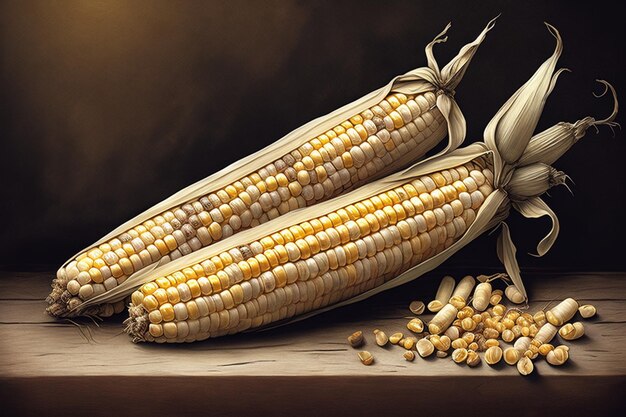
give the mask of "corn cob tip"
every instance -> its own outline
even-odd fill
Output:
[[[46,309],[46,313],[54,317],[62,317],[68,310],[67,306],[67,302],[71,297],[68,291],[55,279],[52,283],[52,290],[50,294],[46,297],[45,301],[47,302],[48,306]]]
[[[137,306],[132,305],[128,308],[129,316],[123,323],[125,327],[124,331],[131,336],[133,343],[146,342],[145,336],[150,322],[146,310],[141,305]]]
[[[53,302],[45,309],[46,313],[55,318],[62,317],[66,310],[63,304],[58,302]]]
[[[45,300],[48,305],[45,312],[54,317],[62,317],[68,310],[68,304],[72,296],[68,290],[67,285],[69,281],[66,268],[62,267],[57,271],[55,278],[51,281],[51,291]]]
[[[82,302],[79,297],[72,295],[64,285],[58,283],[53,287],[53,291],[45,299],[48,304],[45,311],[49,315],[56,318],[66,318],[82,316],[108,317],[121,312],[124,308],[126,304],[126,300],[120,300],[115,302],[90,306],[85,308],[81,308]]]

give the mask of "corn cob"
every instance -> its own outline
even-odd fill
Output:
[[[162,265],[226,238],[240,231],[257,226],[291,211],[318,203],[400,168],[424,155],[445,137],[449,123],[453,124],[449,149],[458,146],[465,133],[464,121],[451,97],[451,91],[457,85],[477,47],[491,27],[491,23],[480,36],[450,63],[445,76],[441,75],[430,51],[446,32],[441,33],[427,48],[430,68],[420,68],[396,79],[386,87],[332,114],[323,123],[315,121],[294,132],[275,144],[205,180],[201,185],[194,185],[123,225],[71,259],[59,270],[53,283],[47,311],[54,316],[70,316],[81,314],[107,316],[124,310],[124,300],[92,306],[89,310],[81,309],[85,301],[100,296],[117,287],[142,269]]]
[[[517,136],[504,122],[491,132],[486,131],[487,143],[479,143],[415,165],[407,170],[310,209],[299,211],[206,249],[147,274],[139,275],[130,286],[141,286],[133,293],[126,330],[135,341],[189,342],[299,319],[362,299],[415,278],[438,265],[477,236],[502,222],[512,206],[526,215],[528,204],[541,209],[537,195],[564,181],[565,175],[540,162],[531,165],[541,175],[531,175],[526,182],[517,181],[519,171],[526,178],[528,169],[518,170],[509,159],[513,153],[501,152],[506,135]],[[519,116],[522,131],[527,131],[526,123],[535,123],[558,75],[552,75],[561,50],[561,39],[556,29],[549,27],[557,39],[556,52],[495,116],[490,125]],[[504,225],[498,252],[517,287],[524,292],[511,240],[507,241],[508,230]],[[580,125],[558,124],[570,135],[581,135]],[[586,127],[613,122],[618,104],[610,118],[595,123],[592,118]],[[553,158],[551,147],[547,147],[537,158]],[[551,244],[555,237],[552,231],[546,240]],[[528,142],[532,139],[528,136],[516,139]]]
[[[470,163],[426,176],[306,222],[300,223],[218,254],[211,258],[145,284],[132,295],[133,311],[144,317],[133,322],[134,332],[149,341],[168,342],[197,340],[258,327],[345,300],[377,286],[453,244],[471,225],[486,197],[493,192],[492,175],[480,158]]]
[[[153,263],[164,263],[188,254],[211,243],[230,236],[240,230],[259,225],[288,212],[332,197],[376,175],[408,153],[421,156],[445,136],[446,124],[441,113],[436,107],[436,96],[432,91],[416,96],[393,93],[378,104],[306,143],[291,153],[219,190],[166,211],[130,229],[109,241],[80,254],[59,273],[59,278],[67,277],[65,298],[71,296],[67,304],[69,308],[115,287],[135,272]],[[113,304],[115,312],[121,311],[124,302]]]

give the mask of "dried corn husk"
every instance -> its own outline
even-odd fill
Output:
[[[615,99],[614,106],[614,110],[610,116],[601,120],[596,120],[592,117],[586,117],[574,123],[561,122],[532,137],[524,153],[518,162],[518,166],[525,166],[538,162],[542,162],[549,165],[553,163],[570,149],[578,140],[584,136],[587,129],[592,126],[606,125],[612,128],[619,125],[613,121],[618,110],[618,103]],[[602,97],[609,91],[616,97],[615,89],[607,82],[603,80],[596,80],[605,87],[604,92],[595,97]]]
[[[457,148],[464,139],[466,130],[465,119],[454,99],[454,92],[478,48],[494,25],[494,18],[484,29],[474,41],[464,46],[454,58],[441,70],[433,54],[434,45],[446,41],[449,25],[430,43],[426,46],[427,66],[415,69],[393,79],[385,86],[325,116],[316,119],[295,130],[271,145],[242,159],[214,174],[184,189],[123,224],[87,248],[93,248],[111,239],[172,207],[185,203],[220,189],[238,180],[258,168],[264,167],[292,150],[296,149],[308,141],[364,110],[378,103],[391,93],[416,94],[431,92],[436,93],[436,105],[446,121],[449,139],[447,145],[439,154],[444,154]],[[378,178],[403,168],[414,162],[415,154],[408,152],[376,174]],[[57,315],[75,315],[79,313],[98,315],[104,314],[104,309],[93,308],[87,312],[82,304],[66,312],[66,307],[58,307],[59,311]],[[80,254],[87,251],[86,249],[71,257],[60,269],[55,282],[60,288],[64,279],[63,269]],[[164,257],[159,261],[131,274],[130,278],[141,272],[147,272],[170,261],[169,257]],[[56,291],[57,298],[51,296],[49,302],[56,304],[61,293]],[[98,305],[90,302],[91,307]],[[432,146],[436,145],[434,138]]]
[[[504,136],[509,135],[524,143],[523,150],[531,139],[531,133],[524,122],[535,123],[560,71],[553,72],[561,51],[561,39],[555,28],[547,26],[557,39],[557,47],[554,53],[537,71],[531,79],[503,106],[490,123],[485,133],[485,142],[476,143],[448,154],[432,157],[407,169],[311,208],[295,211],[271,222],[249,230],[151,271],[143,271],[108,293],[90,300],[84,304],[107,302],[126,295],[132,289],[159,276],[164,276],[237,246],[242,241],[254,241],[291,225],[309,220],[323,213],[331,212],[354,202],[367,198],[421,176],[460,165],[478,158],[488,159],[494,171],[494,190],[486,199],[480,208],[474,221],[462,237],[446,249],[377,287],[346,300],[291,319],[287,322],[303,319],[334,308],[362,300],[387,289],[406,283],[435,268],[478,236],[494,227],[502,225],[502,232],[498,240],[498,254],[514,284],[526,296],[515,255],[516,250],[505,222],[511,206],[527,217],[547,215],[553,218],[553,229],[539,244],[538,251],[540,255],[546,252],[553,244],[558,233],[556,217],[536,194],[541,190],[562,182],[556,170],[549,169],[547,175],[541,151],[534,158],[538,161],[525,170],[543,170],[542,175],[534,174],[530,171],[526,175],[538,183],[529,187],[512,180],[518,167],[514,163],[523,156],[523,152],[511,163],[510,151],[505,158],[501,153],[502,148],[510,146]],[[614,113],[606,120],[586,123],[586,127],[611,123],[616,114],[617,104]],[[585,134],[579,129],[565,128],[570,136]],[[540,137],[547,141],[554,138],[544,132]],[[560,131],[552,128],[552,132]]]

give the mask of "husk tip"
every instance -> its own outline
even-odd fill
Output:
[[[452,27],[452,22],[448,22],[447,24],[441,32],[432,40],[431,44],[441,43],[445,43],[448,39],[447,34],[448,30]]]
[[[552,35],[559,40],[561,40],[561,36],[560,33],[556,27],[545,21],[544,20],[544,24]]]
[[[497,20],[497,19],[501,17],[502,13],[501,11],[500,13],[490,20],[487,25],[486,28],[487,31],[491,30],[494,27]]]
[[[555,37],[556,41],[556,45],[555,49],[554,56],[560,56],[561,52],[562,52],[563,44],[562,38],[560,33],[557,28],[547,22],[543,21],[551,35]]]
[[[605,80],[601,79],[596,79],[596,81],[604,86],[604,90],[601,94],[592,93],[596,98],[600,98],[606,95],[606,93],[610,90],[613,98],[614,104],[612,112],[609,116],[605,118],[600,120],[596,120],[593,124],[594,126],[601,125],[607,125],[612,128],[615,127],[621,127],[618,123],[614,122],[618,112],[619,108],[619,104],[616,91],[612,84]]]

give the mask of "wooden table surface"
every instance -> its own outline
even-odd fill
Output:
[[[278,416],[389,415],[425,413],[476,415],[497,412],[506,415],[607,415],[626,406],[625,390],[626,382],[625,321],[626,273],[524,273],[534,311],[552,301],[569,297],[598,306],[598,317],[585,321],[586,336],[570,343],[570,361],[563,367],[552,367],[540,358],[535,361],[535,374],[521,377],[515,368],[502,364],[493,368],[483,363],[475,369],[457,365],[448,358],[417,359],[411,363],[404,361],[401,347],[380,348],[374,344],[372,330],[379,327],[389,334],[405,330],[410,300],[431,300],[442,272],[436,272],[353,306],[349,306],[288,326],[267,331],[225,337],[193,344],[168,346],[132,343],[123,331],[122,316],[96,324],[84,319],[72,323],[45,316],[44,311],[51,273],[0,272],[0,396],[2,415],[87,415],[91,416],[132,415],[185,415],[193,413],[220,416],[267,415]],[[356,351],[346,344],[346,336],[360,328],[366,335],[366,348],[375,355],[375,364],[367,368],[357,360]],[[463,272],[449,270],[459,279]]]

